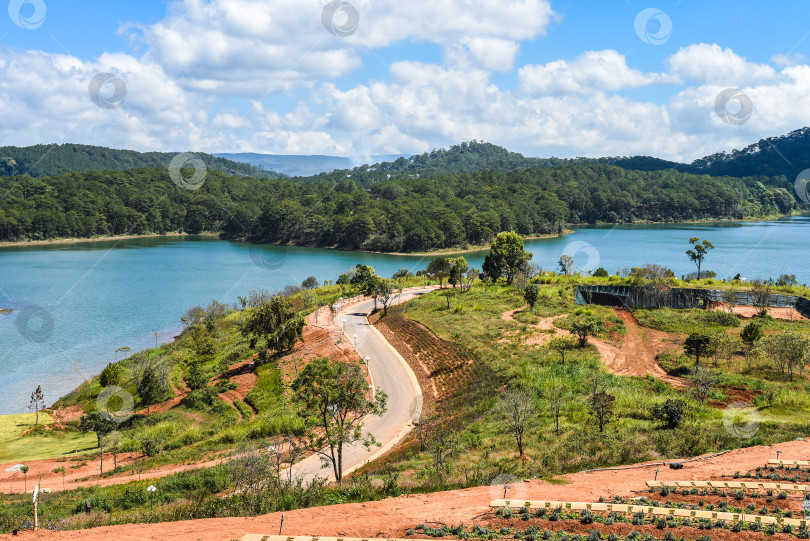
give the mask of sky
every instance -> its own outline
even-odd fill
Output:
[[[1,0],[9,9],[0,15],[0,145],[24,146],[42,143],[80,143],[147,151],[246,152],[356,156],[420,153],[470,140],[487,141],[530,156],[549,157],[646,155],[686,162],[714,152],[726,151],[810,125],[810,3],[805,0],[735,1],[662,0],[653,4],[631,0],[145,0],[118,2],[95,0]]]

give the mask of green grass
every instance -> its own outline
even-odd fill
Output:
[[[57,458],[95,449],[97,443],[95,434],[82,435],[78,430],[62,430],[40,431],[36,433],[20,437],[21,433],[30,428],[34,427],[35,413],[7,415],[0,416],[0,462],[22,462],[50,458]],[[49,413],[40,413],[39,418],[40,424],[50,423],[51,419]]]

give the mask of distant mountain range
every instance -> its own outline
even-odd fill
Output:
[[[251,153],[219,153],[215,156],[238,162],[243,162],[257,167],[295,177],[306,177],[336,170],[345,170],[368,163],[392,161],[407,155],[387,155],[364,157],[345,157],[322,155],[282,155]]]
[[[67,143],[69,144],[43,144],[26,147],[0,146],[0,177],[27,174],[33,177],[54,176],[70,172],[82,172],[106,170],[121,171],[146,167],[168,167],[171,161],[178,153],[154,152],[143,153],[131,150],[112,149],[104,147]],[[209,169],[224,172],[229,174],[262,178],[280,178],[284,176],[246,163],[233,161],[203,153],[194,153],[196,157],[201,158]]]
[[[687,173],[739,177],[783,177],[791,183],[798,173],[810,166],[810,128],[803,128],[783,136],[764,139],[741,150],[713,154],[686,164],[645,156],[564,159],[527,157],[490,143],[472,141],[414,156],[390,155],[363,157],[346,157],[319,155],[281,155],[246,153],[195,154],[201,157],[209,168],[230,174],[263,178],[281,178],[289,176],[300,182],[339,181],[349,177],[362,186],[393,178],[410,178],[452,173],[473,173],[483,171],[501,171],[571,164],[583,165],[604,163],[630,170],[651,171],[672,169]],[[0,147],[0,176],[27,174],[38,177],[97,170],[125,170],[143,167],[166,166],[176,154],[161,152],[140,152],[74,144],[25,146],[23,147]]]

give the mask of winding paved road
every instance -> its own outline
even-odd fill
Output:
[[[369,368],[375,389],[381,389],[388,395],[387,410],[382,416],[370,416],[365,419],[364,432],[371,432],[382,446],[369,449],[358,443],[345,448],[343,454],[343,472],[344,476],[388,451],[402,439],[414,427],[414,421],[421,415],[422,403],[422,393],[415,375],[408,364],[400,355],[368,321],[367,316],[371,313],[374,303],[372,299],[352,306],[340,312],[338,317],[345,332],[345,339],[351,340],[359,354],[364,358],[370,358]],[[333,467],[323,468],[320,456],[313,455],[295,465],[293,469],[294,475],[308,481],[317,476],[334,480]],[[397,297],[393,304],[400,304],[433,290],[435,286],[406,290]]]

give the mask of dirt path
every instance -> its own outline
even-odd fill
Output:
[[[592,337],[588,341],[599,351],[602,361],[611,372],[622,375],[645,377],[648,373],[658,379],[677,387],[686,386],[682,379],[669,376],[657,362],[656,356],[663,351],[673,348],[677,343],[678,335],[641,327],[631,313],[625,310],[615,309],[616,316],[624,322],[626,333],[623,343],[618,347]],[[553,321],[558,318],[567,317],[567,313],[540,319],[538,323],[527,326],[543,331],[543,334],[526,337],[524,344],[529,345],[542,345],[557,336],[571,336],[569,331],[555,327]],[[525,308],[519,308],[502,313],[502,319],[523,324],[514,318],[514,314]]]
[[[461,490],[404,496],[365,503],[333,505],[285,512],[283,533],[290,536],[301,535],[351,537],[356,538],[373,537],[403,538],[407,529],[422,523],[464,524],[468,526],[479,522],[478,516],[490,512],[489,503],[503,495],[503,484],[494,487],[484,486]],[[562,476],[563,483],[550,483],[538,480],[512,483],[508,495],[514,498],[596,502],[600,496],[609,499],[616,495],[627,497],[649,495],[644,482],[656,476],[655,469],[660,468],[658,480],[698,480],[719,479],[721,475],[729,476],[736,471],[746,471],[763,465],[780,450],[782,458],[804,460],[810,458],[810,442],[792,441],[770,446],[761,446],[735,450],[720,456],[686,463],[682,470],[671,470],[657,462],[630,469],[576,473]],[[15,539],[38,539],[71,541],[144,540],[203,541],[241,538],[248,533],[270,535],[278,533],[281,514],[275,513],[256,517],[221,518],[153,524],[120,525],[76,531],[61,531],[21,532]],[[12,535],[0,537],[11,540]]]
[[[674,377],[668,375],[656,360],[657,354],[673,347],[676,335],[640,326],[632,314],[625,310],[615,309],[615,313],[624,323],[626,330],[626,335],[621,347],[616,347],[599,340],[591,338],[589,341],[597,348],[605,365],[615,374],[634,376],[645,376],[649,374],[676,387],[682,387],[686,385],[682,379]]]

